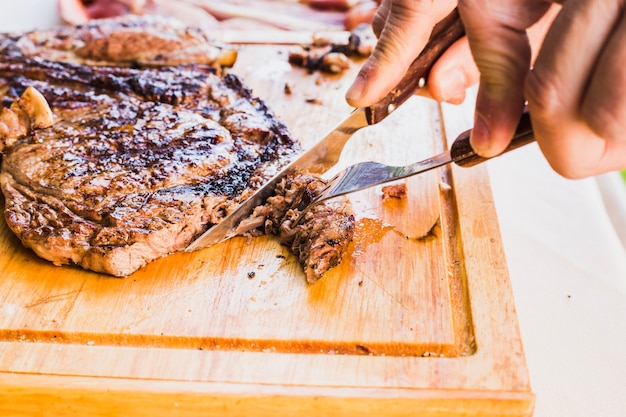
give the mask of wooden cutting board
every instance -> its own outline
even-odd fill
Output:
[[[272,238],[237,238],[195,253],[177,253],[157,261],[123,280],[70,267],[56,267],[24,248],[2,220],[0,226],[0,415],[180,416],[217,415],[272,416],[276,415],[373,416],[531,416],[534,402],[528,378],[505,259],[485,167],[470,168],[446,167],[406,180],[409,195],[404,199],[383,200],[380,187],[350,195],[358,217],[355,239],[343,263],[314,285],[307,284],[294,256]],[[289,67],[284,47],[243,47],[234,71],[263,98],[307,148],[351,111],[342,98],[360,63],[343,76],[327,76]],[[415,96],[380,125],[359,131],[344,150],[341,165],[367,158],[398,165],[417,161],[441,150],[469,124],[467,108],[450,106],[443,109],[431,100]]]

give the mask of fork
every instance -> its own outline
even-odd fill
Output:
[[[299,213],[293,223],[297,224],[312,207],[329,199],[371,187],[419,174],[452,162],[462,167],[470,167],[491,159],[479,156],[472,148],[469,141],[471,129],[460,134],[454,141],[449,150],[424,160],[405,166],[391,166],[376,162],[363,162],[352,165],[344,169],[334,176],[322,190],[311,199],[307,201],[303,198],[298,207]],[[529,114],[526,109],[521,117],[512,140],[508,146],[502,153],[508,152],[535,141]]]

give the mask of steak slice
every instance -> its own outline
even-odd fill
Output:
[[[328,182],[314,175],[304,172],[291,172],[276,186],[275,195],[268,198],[265,204],[256,208],[250,218],[240,224],[238,232],[252,234],[256,231],[266,234],[279,236],[281,243],[289,247],[298,258],[304,270],[307,282],[313,283],[320,279],[327,271],[340,263],[354,235],[355,218],[350,204],[346,199],[334,200],[313,206],[303,214],[303,218],[299,219],[306,202],[311,201],[326,186]]]
[[[0,138],[2,157],[0,185],[5,196],[5,217],[11,230],[41,257],[58,265],[71,264],[120,277],[128,275],[155,259],[184,248],[212,224],[216,224],[302,150],[298,143],[264,103],[235,75],[223,73],[206,63],[197,63],[197,51],[211,47],[195,30],[183,31],[170,20],[128,18],[97,21],[83,26],[4,37],[0,43],[0,104],[7,120],[19,123],[3,133],[0,113]],[[326,270],[337,264],[351,238],[354,219],[344,204],[321,212],[345,237],[335,251],[322,249],[319,242],[335,242],[333,225],[323,232],[314,219],[305,220],[291,239],[283,239],[300,258],[310,282],[320,278]],[[141,32],[162,34],[179,48],[166,49],[177,58],[138,58],[129,45]],[[40,110],[33,111],[24,97],[37,97],[35,110],[49,107],[52,118],[41,124]],[[278,226],[256,231],[285,235]],[[291,187],[307,187],[302,180],[293,182]],[[284,191],[284,186],[277,191],[277,199]]]

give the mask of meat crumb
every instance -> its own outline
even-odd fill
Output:
[[[361,344],[357,344],[355,347],[359,353],[368,355],[372,355],[373,353],[372,349],[365,345]]]
[[[321,99],[314,97],[310,97],[312,98],[306,98],[305,101],[310,104],[321,105],[323,104],[322,100],[319,100]]]
[[[406,183],[400,183],[402,184],[397,184],[386,186],[382,188],[383,198],[383,202],[393,198],[398,199],[402,199],[406,198],[407,194],[407,187]]]

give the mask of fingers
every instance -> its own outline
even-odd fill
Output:
[[[444,53],[433,67],[430,74],[427,86],[430,97],[438,101],[459,104],[464,101],[466,89],[478,82],[480,74],[469,49],[468,41],[466,37],[458,41]],[[560,9],[559,4],[554,4],[548,12],[535,24],[529,28],[527,32],[531,48],[531,62],[534,62],[547,31]]]
[[[531,59],[531,63],[534,63],[541,48],[547,33],[561,9],[561,5],[558,3],[553,3],[542,17],[538,21],[528,28],[527,32],[531,47],[531,51],[532,55]]]
[[[361,69],[356,79],[346,94],[346,99],[350,105],[357,107],[366,107],[378,101],[397,85],[411,63],[419,54],[428,40],[435,24],[449,13],[454,7],[454,1],[450,0],[435,2],[428,0],[387,0],[382,4],[382,9],[375,19],[376,25],[380,26],[381,19],[385,19],[376,48],[368,60]]]
[[[608,141],[594,133],[584,121],[574,120],[559,130],[549,123],[547,124],[536,120],[533,108],[529,106],[533,120],[533,128],[535,136],[543,154],[555,172],[569,179],[578,179],[626,168],[626,141]]]
[[[372,23],[372,28],[376,37],[380,38],[383,29],[389,13],[391,2],[391,0],[383,0],[380,5],[375,14]]]
[[[537,0],[535,6],[530,6],[525,2],[509,1],[491,2],[487,0],[460,0],[459,7],[474,58],[481,74],[476,104],[475,122],[470,141],[475,151],[482,156],[491,157],[501,153],[511,140],[525,102],[523,87],[525,78],[530,68],[531,50],[526,30],[546,12],[550,4]]]
[[[467,38],[463,37],[452,45],[439,59],[433,67],[430,73],[427,86],[431,97],[440,102],[448,102],[454,104],[459,104],[464,101],[466,89],[479,81],[479,73],[470,51]]]
[[[622,16],[621,20],[615,25],[615,30],[604,47],[593,72],[593,77],[585,95],[581,110],[583,120],[587,121],[591,129],[597,134],[607,140],[618,141],[626,141],[626,87],[626,73],[624,65],[626,64],[626,50],[623,45],[626,38],[626,19]]]
[[[565,113],[572,117],[577,113],[578,107],[582,101],[586,85],[592,76],[592,72],[606,40],[616,22],[611,20],[611,16],[617,16],[603,7],[598,7],[594,1],[585,0],[567,3],[553,24],[546,37],[542,50],[532,71],[528,77],[526,88],[528,99],[543,118],[561,118]]]
[[[546,158],[557,172],[568,178],[580,178],[626,167],[626,89],[626,75],[623,69],[626,64],[626,53],[621,46],[626,38],[626,26],[621,10],[623,6],[621,0],[609,0],[602,2],[582,0],[565,2],[562,10],[547,35],[541,52],[533,69],[528,76],[525,90],[532,116],[536,138]]]
[[[467,35],[445,52],[432,69],[428,82],[428,90],[434,99],[456,103],[463,101],[466,87],[480,80],[476,104],[476,117],[471,139],[472,146],[481,156],[490,157],[501,153],[509,143],[526,99],[530,110],[536,138],[548,161],[557,172],[568,178],[579,178],[626,167],[626,70],[626,48],[621,47],[626,39],[626,16],[623,12],[626,0],[459,0],[458,5]],[[414,58],[418,56],[428,39],[434,25],[453,9],[455,1],[405,0],[384,0],[372,24],[380,39],[376,48],[345,97],[352,106],[363,107],[373,104],[395,87]],[[471,48],[471,57],[468,51],[468,41]]]

